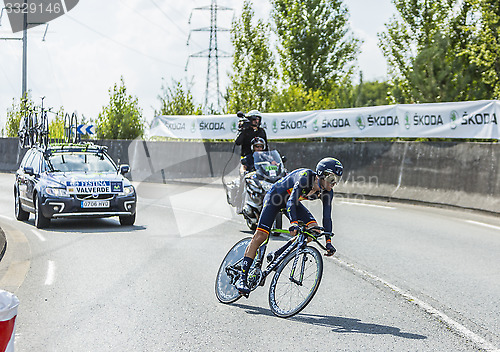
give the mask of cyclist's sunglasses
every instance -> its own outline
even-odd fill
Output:
[[[336,173],[330,172],[325,172],[324,177],[325,181],[331,184],[332,184],[332,186],[339,183],[342,177],[335,174]]]

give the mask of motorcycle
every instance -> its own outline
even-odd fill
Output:
[[[281,157],[278,151],[272,150],[273,151],[254,152],[253,154],[255,171],[249,172],[244,175],[244,188],[243,193],[244,199],[242,213],[245,219],[247,225],[252,231],[256,229],[262,208],[264,196],[278,180],[285,176],[287,172],[284,165],[285,157]],[[276,218],[275,228],[281,228],[282,222],[281,213]]]

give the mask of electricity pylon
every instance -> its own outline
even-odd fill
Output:
[[[210,11],[210,27],[192,29],[188,37],[187,44],[188,46],[192,31],[193,32],[210,32],[210,37],[208,49],[203,50],[197,53],[189,55],[185,68],[186,72],[190,58],[195,58],[208,57],[204,108],[205,111],[215,110],[220,111],[221,107],[221,100],[222,96],[220,91],[219,74],[219,58],[231,57],[232,55],[218,48],[218,32],[228,32],[230,29],[218,27],[217,20],[219,11],[231,11],[234,9],[227,7],[222,7],[217,5],[217,0],[211,0],[211,5],[202,7],[194,8],[188,21],[190,25],[193,12],[197,10],[206,11]]]

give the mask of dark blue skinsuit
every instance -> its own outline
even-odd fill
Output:
[[[323,204],[323,226],[326,233],[331,233],[332,229],[331,210],[333,195],[333,190],[328,192],[325,190],[318,192],[312,197],[306,198],[307,195],[311,190],[315,181],[316,173],[309,169],[302,168],[293,171],[283,178],[274,184],[264,198],[264,204],[257,228],[257,229],[269,234],[273,223],[276,216],[281,209],[286,209],[285,215],[287,216],[291,224],[296,224],[299,219],[306,224],[316,221],[312,215],[300,201],[307,199],[316,199],[320,198]],[[331,236],[326,235],[326,239],[329,240]]]

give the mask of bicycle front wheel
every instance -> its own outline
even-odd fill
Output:
[[[238,290],[234,287],[234,283],[239,279],[239,265],[234,265],[239,261],[241,261],[244,256],[246,248],[252,239],[249,237],[241,240],[235,244],[227,254],[221,264],[216,277],[215,288],[216,297],[220,302],[228,304],[237,301],[241,296]],[[238,268],[234,267],[238,266]]]
[[[270,285],[269,294],[269,302],[271,310],[276,316],[286,318],[290,317],[298,313],[307,306],[315,294],[319,286],[322,277],[323,267],[323,262],[321,254],[316,248],[307,246],[303,249],[298,250],[298,255],[296,256],[297,250],[287,256],[277,270]]]

